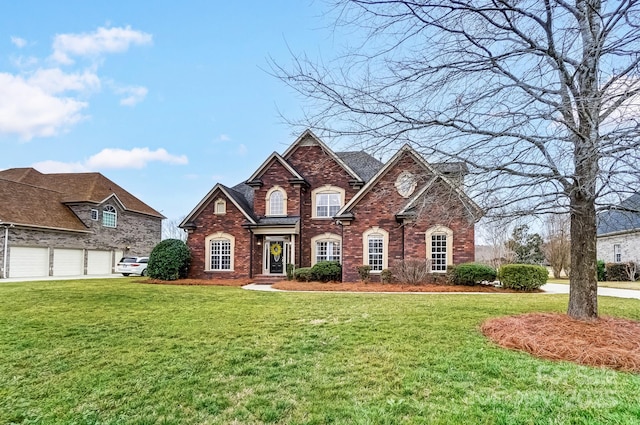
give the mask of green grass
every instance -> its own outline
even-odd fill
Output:
[[[506,295],[407,295],[250,292],[239,288],[142,285],[131,279],[14,283],[0,283],[0,423],[39,424],[455,424],[637,424],[640,417],[640,375],[536,359],[526,354],[500,349],[484,339],[477,329],[486,318],[535,311],[565,311],[566,295],[526,294]],[[602,314],[640,319],[640,301],[603,297],[600,301]]]
[[[640,290],[640,281],[630,282],[632,281],[602,281],[598,282],[598,287],[604,287],[624,289]],[[569,279],[565,278],[553,278],[549,277],[548,282],[549,283],[569,284]]]

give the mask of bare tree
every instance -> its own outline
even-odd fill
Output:
[[[543,247],[543,251],[546,259],[551,266],[555,278],[560,278],[563,268],[568,275],[571,248],[570,243],[570,228],[569,217],[565,215],[551,215],[547,217],[545,224],[545,242]]]
[[[481,233],[484,240],[488,245],[488,259],[487,263],[497,270],[504,264],[509,264],[515,262],[515,253],[509,249],[507,243],[512,231],[512,223],[505,219],[496,219],[494,220],[487,220],[481,224]]]
[[[169,239],[177,239],[186,242],[187,238],[186,232],[182,229],[178,227],[180,223],[184,220],[184,217],[177,219],[167,219],[163,220],[162,225],[162,240]]]
[[[291,66],[273,64],[274,74],[309,99],[302,124],[310,126],[325,137],[348,135],[357,138],[363,147],[383,152],[407,141],[432,161],[464,161],[471,172],[467,180],[473,196],[488,214],[507,207],[513,215],[567,212],[571,218],[571,272],[568,314],[577,319],[597,318],[596,241],[596,213],[625,197],[638,184],[637,166],[640,128],[638,124],[640,0],[607,1],[595,0],[448,0],[436,1],[363,0],[337,0],[335,7],[339,32],[344,24],[350,31],[348,52],[328,65],[296,55]],[[487,202],[497,198],[500,204]]]

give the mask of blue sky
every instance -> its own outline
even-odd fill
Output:
[[[171,219],[187,215],[217,181],[230,186],[246,179],[272,151],[282,152],[294,140],[297,130],[284,123],[279,113],[291,118],[299,117],[303,101],[286,86],[266,72],[269,57],[284,65],[290,61],[290,50],[317,58],[331,58],[340,44],[333,38],[324,3],[301,0],[243,1],[81,1],[23,1],[3,2],[0,30],[0,169],[32,166],[43,172],[99,171]]]

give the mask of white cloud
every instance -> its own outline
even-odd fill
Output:
[[[101,85],[99,77],[93,72],[86,70],[81,74],[77,73],[73,74],[65,73],[59,68],[52,68],[48,69],[39,69],[30,77],[28,81],[30,85],[37,87],[50,94],[54,94],[69,91],[76,91],[99,90]]]
[[[64,162],[49,160],[38,162],[31,165],[42,172],[55,172],[60,173],[83,172],[93,171],[105,169],[139,169],[144,168],[149,162],[161,162],[179,165],[186,165],[188,162],[186,155],[172,155],[162,148],[157,149],[153,151],[148,148],[134,148],[130,150],[120,149],[114,149],[106,148],[82,162]]]
[[[120,100],[120,104],[126,106],[133,106],[140,102],[144,100],[148,92],[148,89],[142,86],[130,86],[126,87],[119,87],[114,89],[114,93],[125,96]]]
[[[161,162],[179,165],[184,165],[188,163],[187,155],[182,155],[178,156],[169,154],[165,149],[161,148],[153,151],[148,148],[134,148],[130,150],[107,148],[89,158],[85,163],[88,168],[95,169],[122,168],[132,168],[139,169],[143,168],[150,162]]]
[[[9,134],[17,134],[24,140],[29,140],[34,137],[48,137],[53,136],[84,118],[81,112],[89,104],[69,97],[56,97],[39,86],[34,85],[20,76],[16,76],[6,73],[0,73],[0,133]]]
[[[15,36],[11,36],[11,42],[16,46],[19,48],[24,48],[22,47],[26,46],[27,42],[26,40],[20,37]]]
[[[236,152],[238,155],[243,156],[247,154],[248,150],[245,144],[240,144]]]
[[[59,34],[55,36],[53,44],[53,51],[52,58],[59,63],[68,64],[72,64],[73,60],[70,56],[91,57],[98,57],[104,53],[111,53],[124,52],[132,45],[147,45],[152,43],[152,35],[144,32],[134,30],[129,26],[126,27],[105,28],[101,27],[92,33],[70,34]]]
[[[232,140],[231,137],[226,134],[222,134],[218,136],[218,140],[223,142],[227,141],[231,141]]]
[[[32,164],[32,167],[43,173],[69,173],[86,172],[91,171],[80,163],[68,163],[50,160],[46,160]]]

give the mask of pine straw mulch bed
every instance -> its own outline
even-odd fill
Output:
[[[528,314],[490,319],[483,323],[481,327],[482,333],[495,343],[506,348],[524,351],[538,357],[553,360],[563,360],[585,365],[609,368],[622,371],[640,373],[640,322],[625,319],[605,317],[592,321],[575,320],[564,314],[539,313]]]

